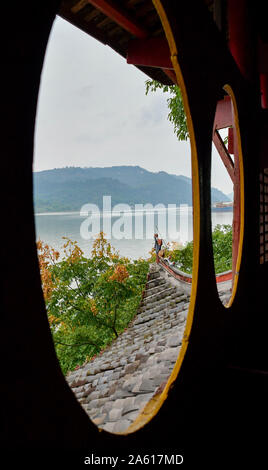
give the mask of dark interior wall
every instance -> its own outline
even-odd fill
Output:
[[[72,450],[83,447],[88,452],[129,453],[143,449],[146,453],[168,448],[178,453],[185,452],[189,461],[199,456],[200,448],[205,453],[204,462],[208,462],[225,449],[226,431],[231,442],[237,450],[236,435],[243,436],[245,445],[249,437],[253,443],[252,427],[258,428],[267,382],[264,375],[246,373],[247,369],[267,370],[265,268],[259,266],[259,157],[261,150],[259,121],[260,117],[258,90],[243,78],[228,50],[226,44],[201,1],[176,2],[175,0],[162,2],[180,53],[179,61],[187,89],[198,152],[200,196],[200,255],[197,293],[194,320],[188,348],[179,376],[157,416],[141,430],[129,436],[117,436],[98,431],[78,404],[62,376],[54,351],[43,300],[36,252],[32,192],[32,163],[35,116],[42,65],[50,29],[59,5],[59,1],[36,2],[32,0],[24,3],[16,1],[9,6],[5,5],[3,13],[6,23],[2,29],[1,53],[2,155],[2,194],[1,267],[2,277],[0,298],[2,319],[1,324],[2,367],[1,374],[1,446],[7,449],[59,449]],[[243,152],[245,179],[245,228],[242,260],[236,297],[231,308],[225,309],[218,298],[213,267],[210,219],[210,177],[212,129],[216,103],[226,82],[231,85],[237,101]],[[258,435],[258,445],[262,442]]]
[[[4,8],[6,23],[2,28],[1,55],[1,112],[2,116],[1,137],[2,200],[3,202],[1,240],[1,269],[2,273],[1,292],[1,319],[2,374],[3,384],[1,388],[2,399],[1,440],[9,447],[15,443],[25,445],[49,441],[54,443],[60,438],[66,443],[75,443],[77,438],[76,429],[79,422],[79,429],[88,426],[88,420],[65,383],[56,358],[50,333],[43,299],[36,251],[32,193],[32,168],[35,114],[43,60],[50,30],[60,2],[51,0],[44,2],[13,2]]]
[[[199,168],[200,202],[200,248],[198,286],[194,320],[187,353],[176,384],[178,396],[185,391],[188,398],[194,390],[198,390],[197,407],[194,418],[200,417],[200,408],[202,401],[209,414],[210,429],[225,429],[229,439],[235,443],[239,436],[247,440],[244,431],[252,437],[251,425],[258,429],[258,420],[265,411],[265,374],[253,375],[253,370],[267,371],[267,303],[265,293],[265,268],[261,271],[259,260],[259,187],[260,155],[262,151],[260,93],[257,80],[248,80],[242,75],[226,45],[225,39],[219,33],[203,7],[202,2],[188,2],[175,6],[175,2],[164,1],[164,5],[174,35],[178,50],[178,59],[188,94],[197,145]],[[227,309],[222,306],[217,295],[212,259],[209,197],[212,128],[216,103],[225,84],[230,84],[237,103],[243,155],[244,174],[245,222],[242,258],[236,295],[232,306]],[[213,408],[216,416],[214,422],[211,415]],[[219,440],[224,438],[219,432]],[[260,445],[261,436],[257,433]]]

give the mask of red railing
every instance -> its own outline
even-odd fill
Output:
[[[185,273],[167,264],[164,260],[159,257],[159,264],[168,272],[175,278],[181,281],[187,282],[188,283],[192,283],[192,277],[189,273]],[[216,275],[216,282],[219,283],[227,281],[232,280],[232,271],[230,270]]]

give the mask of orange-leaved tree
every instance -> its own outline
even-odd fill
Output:
[[[86,257],[76,242],[64,237],[64,242],[61,254],[41,241],[37,242],[41,276],[48,317],[58,357],[64,373],[98,353],[125,328],[135,313],[139,304],[146,279],[148,268],[148,262],[144,260],[130,260],[121,256],[114,249],[101,232],[94,242],[90,256]]]

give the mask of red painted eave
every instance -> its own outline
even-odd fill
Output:
[[[155,67],[172,70],[173,66],[170,59],[170,51],[168,43],[165,37],[158,37],[157,38],[139,39],[134,39],[129,41],[127,58],[127,63],[134,65],[143,66]]]

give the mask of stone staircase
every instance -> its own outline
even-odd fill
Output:
[[[164,269],[155,264],[151,264],[148,279],[142,300],[137,313],[126,331],[121,334],[103,353],[90,362],[67,375],[66,380],[92,421],[99,427],[111,432],[124,432],[136,418],[153,395],[165,385],[177,359],[180,348],[188,311],[189,299],[189,294],[185,292],[178,282],[174,282],[166,276]]]

